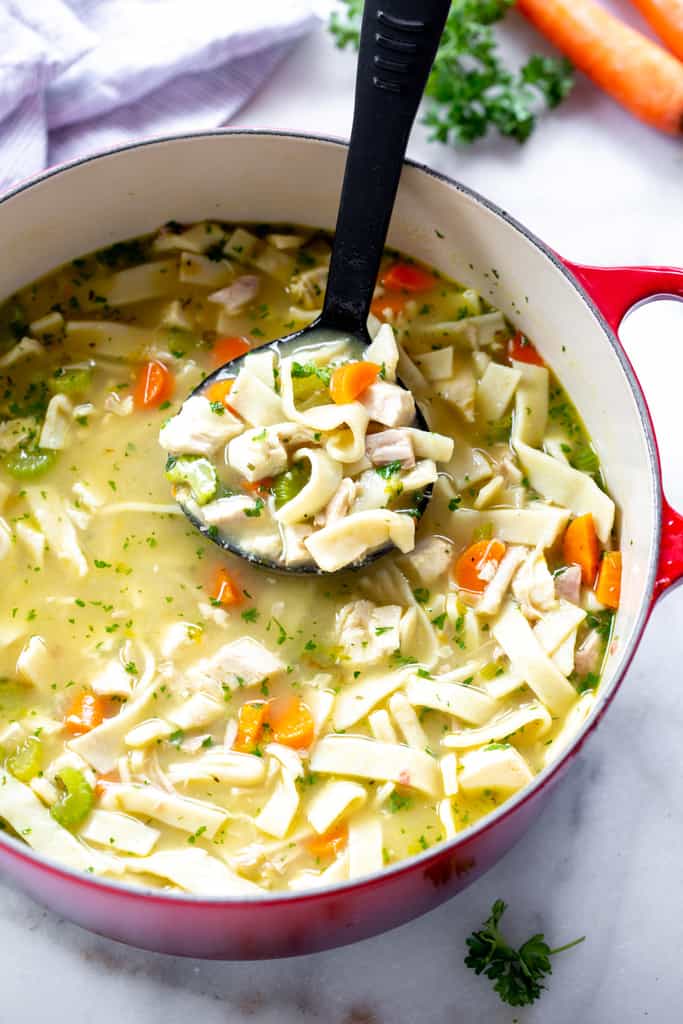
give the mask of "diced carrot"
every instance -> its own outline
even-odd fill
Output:
[[[268,702],[266,720],[271,729],[274,741],[297,749],[309,747],[313,741],[315,729],[313,717],[308,707],[297,697],[292,695],[275,698]]]
[[[265,477],[255,481],[250,481],[242,480],[242,486],[247,490],[262,496],[269,494],[274,481],[274,477]]]
[[[208,387],[204,393],[207,399],[211,402],[219,402],[228,410],[237,416],[235,411],[230,405],[227,399],[234,385],[234,377],[222,380],[216,381]]]
[[[600,550],[599,543],[592,515],[590,513],[576,518],[570,523],[565,532],[563,542],[563,554],[566,564],[577,564],[581,569],[582,583],[590,588],[594,585],[598,568]]]
[[[118,770],[114,770],[110,772],[98,774],[96,779],[95,788],[95,794],[98,798],[103,796],[110,785],[118,783],[120,780],[120,776]]]
[[[371,312],[379,319],[384,321],[388,319],[387,313],[393,314],[393,317],[398,316],[404,309],[408,297],[404,294],[387,293],[372,300],[371,307]]]
[[[145,409],[155,407],[167,400],[172,396],[174,388],[174,379],[170,370],[161,361],[153,360],[144,365],[139,372],[134,389],[134,404],[137,409]]]
[[[478,541],[465,550],[458,558],[454,570],[454,578],[457,585],[460,589],[474,593],[479,593],[483,592],[506,552],[506,547],[504,543],[496,539]]]
[[[239,588],[226,569],[221,567],[215,573],[211,595],[212,601],[225,607],[233,606],[242,602],[242,594]]]
[[[305,840],[304,844],[308,852],[316,859],[323,860],[339,855],[346,845],[348,840],[348,827],[343,823],[330,828],[327,832],[319,835],[314,835]]]
[[[615,609],[619,607],[620,598],[622,563],[621,551],[606,552],[601,563],[595,592],[598,600],[608,608]]]
[[[215,365],[219,366],[229,362],[249,351],[250,347],[249,343],[244,337],[226,337],[217,338],[211,350],[212,359]]]
[[[362,361],[346,363],[334,370],[330,384],[330,393],[333,400],[336,404],[345,404],[353,401],[358,397],[371,385],[376,381],[381,370],[381,366],[372,362]]]
[[[75,696],[64,719],[65,729],[73,736],[80,736],[98,726],[103,720],[106,701],[101,697],[92,693],[83,692]]]
[[[623,22],[594,0],[518,0],[517,7],[547,38],[598,85],[637,117],[663,131],[679,137],[683,131],[683,63],[657,44]],[[655,28],[662,31],[661,19]],[[675,10],[670,15],[675,21]]]
[[[520,362],[541,366],[545,365],[544,361],[534,346],[519,330],[508,343],[508,359]]]
[[[236,738],[233,744],[233,749],[245,753],[253,753],[260,739],[267,710],[266,702],[252,702],[241,705],[238,714],[238,730]]]
[[[381,281],[382,286],[391,291],[423,292],[433,288],[437,281],[436,276],[413,264],[399,262],[393,265],[382,274]]]

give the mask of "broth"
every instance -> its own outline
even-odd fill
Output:
[[[400,349],[399,373],[434,431],[455,440],[453,457],[440,465],[433,499],[417,527],[415,549],[391,553],[362,571],[300,578],[269,572],[226,554],[192,528],[172,499],[158,433],[194,387],[228,357],[230,338],[254,348],[314,320],[320,307],[330,249],[330,236],[307,228],[170,224],[154,236],[122,243],[72,262],[11,297],[0,310],[0,555],[4,571],[0,621],[0,818],[10,832],[68,864],[136,884],[218,894],[305,888],[364,875],[460,834],[525,785],[557,755],[586,717],[594,701],[619,593],[613,510],[594,450],[572,403],[530,342],[473,292],[396,253],[387,252],[373,306],[372,331],[389,322]],[[241,307],[209,298],[246,277],[256,279]]]

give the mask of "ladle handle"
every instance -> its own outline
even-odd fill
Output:
[[[319,323],[357,335],[366,333],[366,322],[400,177],[409,135],[437,49],[451,0],[365,0],[356,79],[354,118],[346,165],[324,306]]]

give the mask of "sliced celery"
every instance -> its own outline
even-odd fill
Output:
[[[2,461],[2,466],[13,478],[21,480],[32,480],[45,474],[55,465],[57,455],[55,451],[36,448],[32,450],[19,448],[9,453]]]
[[[83,773],[69,766],[64,766],[60,771],[57,778],[64,790],[59,799],[49,810],[52,815],[59,824],[68,829],[74,830],[82,823],[91,811],[94,801],[94,792]]]
[[[294,465],[291,469],[286,471],[275,478],[271,489],[275,499],[276,508],[280,508],[295,497],[307,483],[310,476],[310,470],[307,463],[300,462]]]
[[[6,765],[9,772],[22,782],[28,782],[41,771],[43,759],[43,748],[41,740],[35,736],[30,736],[7,758]]]
[[[177,458],[171,455],[166,462],[166,477],[170,482],[184,484],[189,486],[195,499],[199,505],[204,505],[215,497],[218,485],[218,480],[215,468],[209,460],[203,457],[183,457]]]

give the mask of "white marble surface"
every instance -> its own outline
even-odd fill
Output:
[[[647,1017],[658,1024],[680,1019],[683,877],[680,854],[683,843],[683,691],[680,680],[683,657],[683,588],[664,599],[654,613],[643,644],[612,709],[542,818],[503,862],[453,902],[395,932],[337,951],[295,960],[265,963],[225,964],[176,959],[134,950],[89,934],[53,916],[9,888],[0,886],[0,1022],[30,1024],[51,1020],[73,1024],[184,1024],[190,1018],[206,1024],[511,1024],[514,1020],[547,1024],[631,1024]],[[611,263],[683,263],[683,148],[634,123],[583,82],[566,108],[546,122],[525,148],[493,141],[465,154],[426,144],[423,130],[415,130],[410,155],[456,176],[503,205],[564,254],[580,261]],[[241,125],[345,134],[349,128],[353,60],[335,52],[321,31],[302,45],[236,122]],[[557,961],[550,987],[534,1009],[516,1012],[501,1005],[489,986],[462,965],[465,937],[485,916],[497,896],[510,901],[509,927],[520,940],[539,928],[559,943],[586,932],[586,943]],[[648,371],[649,394],[660,429],[679,430],[672,400],[683,364],[683,321],[639,330],[631,344]],[[670,444],[669,489],[683,506],[683,472],[679,442]],[[678,333],[678,374],[661,373],[658,346]]]

